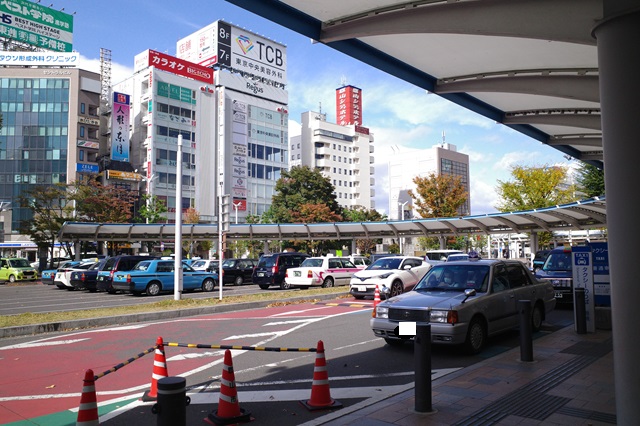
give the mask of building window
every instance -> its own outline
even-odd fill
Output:
[[[85,153],[85,151],[83,150],[79,150],[79,152],[78,157],[79,161],[84,161]]]
[[[85,103],[81,103],[80,106],[80,113],[82,114],[86,114],[86,107]]]
[[[79,132],[79,136],[83,138],[85,137],[85,128],[84,126],[80,126]]]
[[[93,105],[89,105],[88,111],[88,115],[93,116],[98,116],[98,106]]]

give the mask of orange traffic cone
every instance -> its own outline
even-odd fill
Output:
[[[99,425],[97,402],[95,389],[94,374],[92,370],[88,369],[85,373],[83,386],[76,424],[78,426],[90,426]]]
[[[218,409],[209,414],[204,420],[207,423],[217,425],[229,425],[239,423],[245,423],[251,421],[251,414],[240,408],[237,396],[237,390],[235,384],[235,376],[233,368],[230,349],[225,351],[223,370],[221,380],[220,393]]]
[[[157,400],[157,384],[158,380],[163,378],[168,377],[168,373],[165,354],[164,351],[164,346],[162,337],[157,337],[156,346],[153,365],[152,376],[151,389],[144,393],[141,399],[144,401],[153,401]]]
[[[377,305],[381,302],[380,295],[380,293],[378,285],[376,285],[374,293],[374,300],[372,313],[372,317],[374,317],[375,319],[376,313],[376,309]]]
[[[317,344],[316,358],[310,399],[305,401],[300,401],[307,409],[311,411],[320,409],[339,408],[343,406],[340,402],[332,399],[330,395],[329,383],[324,352],[324,346],[321,340]]]

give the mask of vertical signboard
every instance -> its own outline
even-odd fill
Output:
[[[72,52],[73,16],[27,0],[1,0],[0,5],[0,36],[45,49],[60,52]]]
[[[594,294],[594,302],[596,306],[611,306],[611,293],[610,278],[608,258],[608,242],[593,242],[588,244],[591,248],[592,252],[593,266]]]
[[[337,124],[342,125],[362,125],[362,92],[359,88],[352,86],[345,86],[336,90],[336,110]]]
[[[588,332],[595,332],[595,312],[594,293],[593,270],[593,264],[591,247],[587,246],[574,246],[572,249],[572,261],[573,281],[574,295],[577,288],[584,288],[585,292],[586,323]],[[574,317],[574,325],[579,322]],[[574,316],[578,310],[574,308]]]
[[[118,161],[129,162],[129,132],[130,114],[129,95],[116,92],[114,92],[112,113],[111,132],[111,160]]]

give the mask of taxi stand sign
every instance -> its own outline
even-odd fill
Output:
[[[585,288],[585,304],[587,332],[595,332],[595,315],[594,292],[593,263],[591,247],[587,246],[574,246],[572,249],[572,265],[573,277],[574,299],[575,302],[575,289],[580,288]],[[578,321],[575,317],[576,310],[574,306],[574,329]]]

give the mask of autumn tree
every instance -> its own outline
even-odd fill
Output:
[[[576,171],[577,175],[576,180],[579,191],[585,194],[587,198],[605,195],[605,190],[604,171],[592,165],[582,162]]]
[[[574,185],[567,185],[567,171],[566,167],[542,165],[532,167],[516,166],[512,167],[511,174],[513,180],[504,182],[499,180],[496,190],[500,200],[496,208],[502,212],[518,211],[548,207],[573,201],[575,189]],[[538,233],[538,240],[540,247],[548,246],[553,238],[552,233],[546,231]]]
[[[46,251],[49,259],[53,259],[53,251],[57,236],[64,222],[70,218],[70,210],[65,208],[66,200],[66,188],[64,184],[46,186],[37,186],[31,189],[25,191],[17,198],[21,208],[29,208],[32,213],[32,219],[21,221],[20,226],[20,231],[22,234],[29,235],[31,239],[38,247],[40,257],[45,257],[44,251]],[[69,247],[65,247],[67,254],[70,254]]]
[[[436,175],[433,171],[425,177],[417,176],[412,180],[416,186],[416,190],[409,190],[408,193],[413,201],[414,208],[419,216],[423,218],[440,217],[451,217],[458,216],[458,209],[468,200],[468,195],[465,187],[462,182],[461,177],[445,174]]]
[[[75,214],[78,219],[88,222],[109,223],[130,223],[133,216],[133,207],[137,197],[136,192],[128,189],[114,186],[105,186],[92,179],[85,181],[76,181],[69,184],[69,191],[67,199],[75,202]]]
[[[497,193],[500,199],[499,203],[496,207],[500,212],[518,211],[539,208],[543,208],[573,201],[573,195],[576,188],[572,185],[567,185],[567,171],[565,167],[544,165],[531,167],[517,166],[512,167],[511,174],[513,181],[498,181]]]

